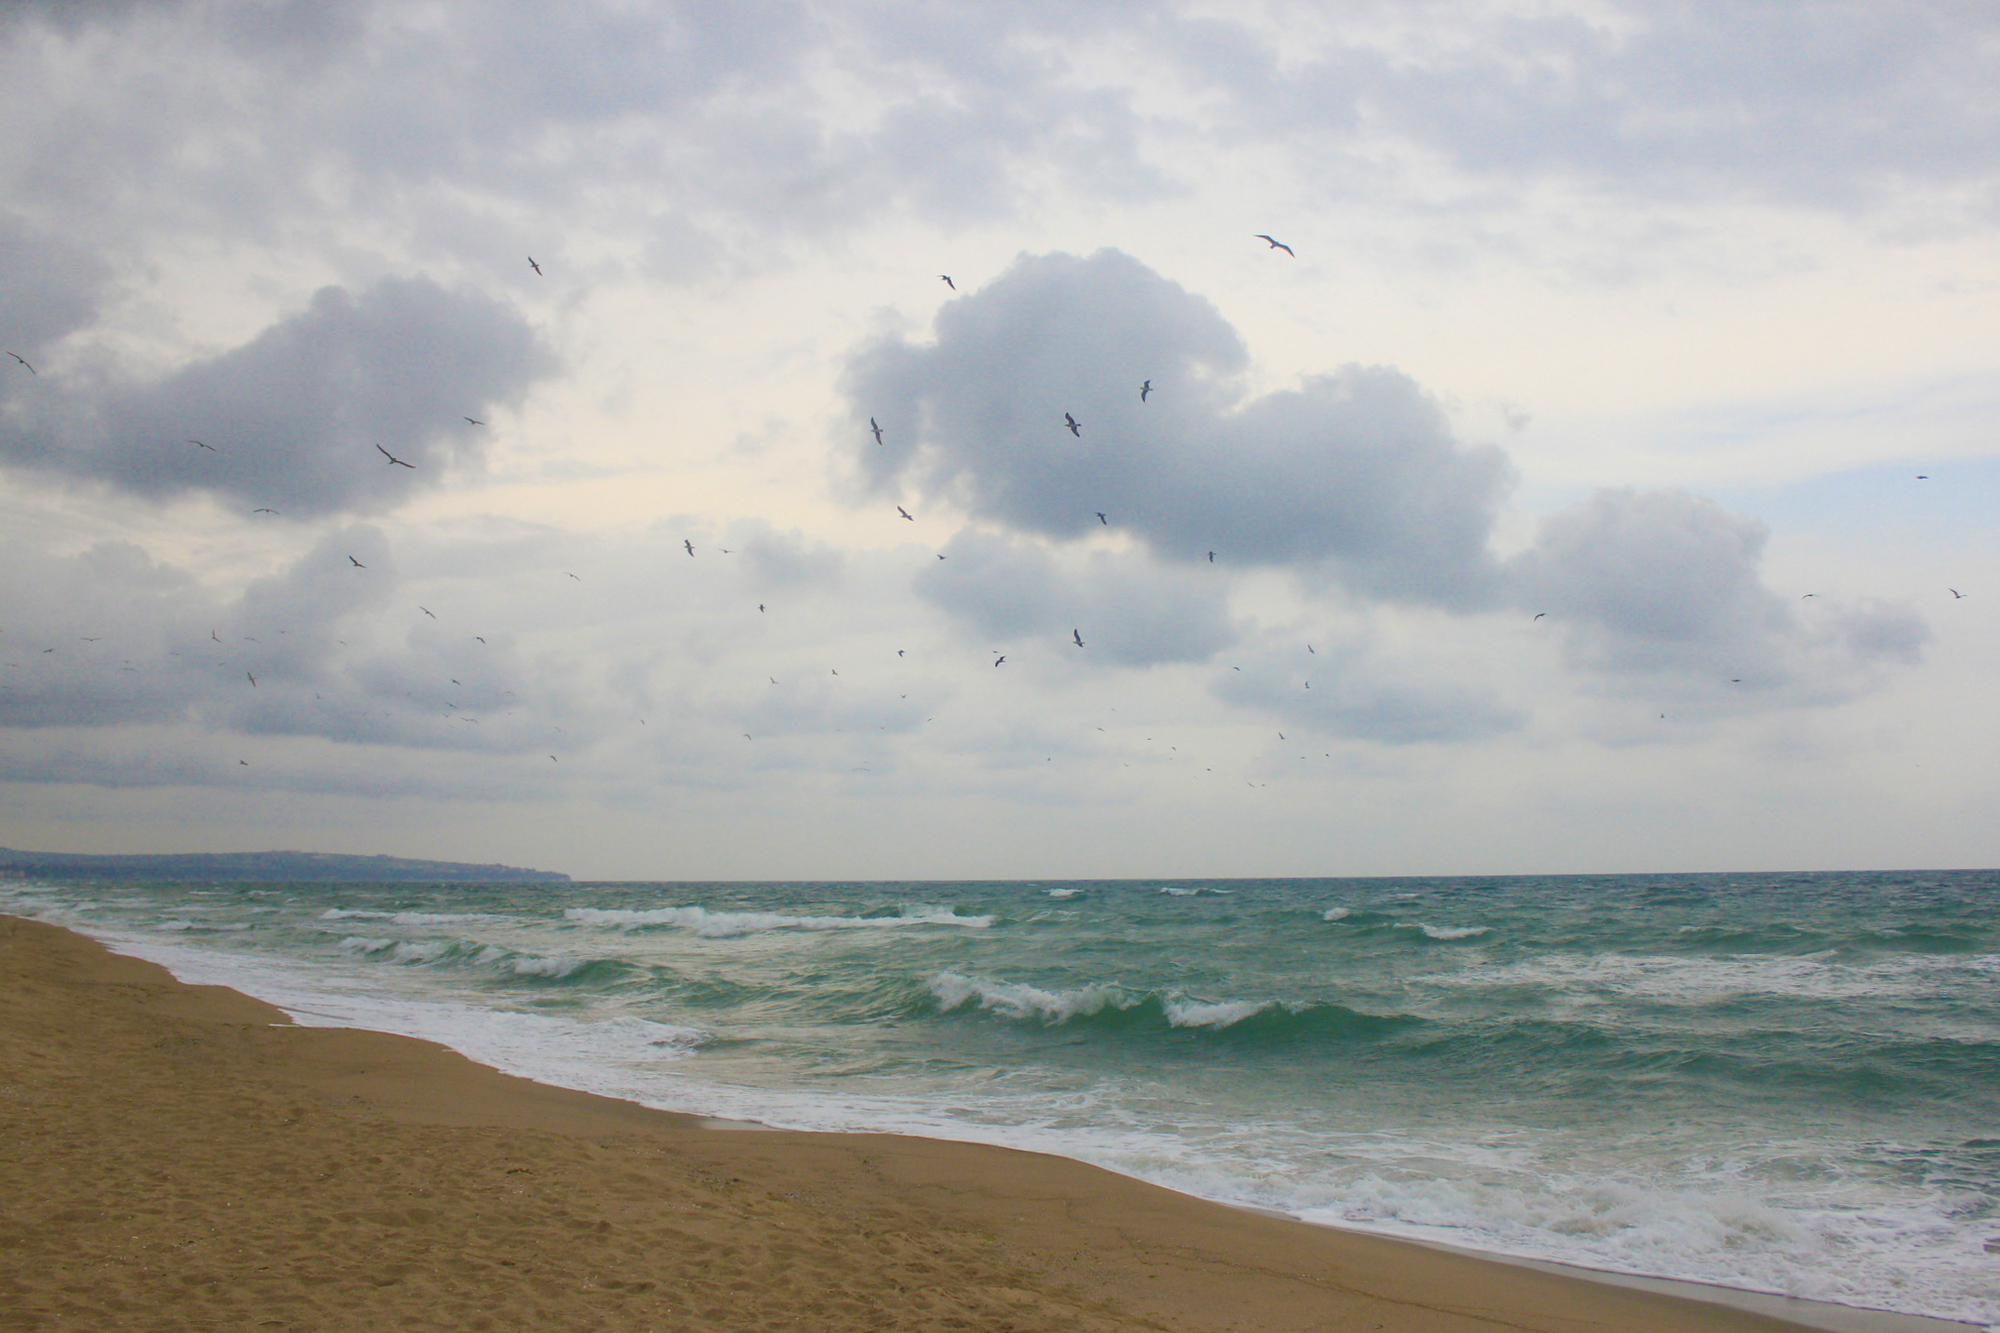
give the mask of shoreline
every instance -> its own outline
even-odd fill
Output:
[[[340,1210],[318,1217],[294,1289],[270,1298],[288,1307],[336,1287],[352,1308],[389,1308],[424,1287],[427,1301],[443,1296],[450,1264],[381,1284],[355,1274],[397,1265],[412,1223],[370,1223],[361,1215],[385,1195],[445,1226],[423,1248],[435,1260],[452,1248],[451,1235],[490,1232],[492,1209],[531,1189],[520,1177],[560,1176],[545,1219],[520,1221],[515,1247],[478,1243],[482,1288],[552,1263],[546,1243],[596,1207],[592,1238],[665,1228],[672,1236],[617,1251],[619,1264],[656,1273],[627,1280],[580,1272],[530,1285],[510,1308],[544,1328],[654,1301],[659,1327],[946,1327],[956,1318],[979,1327],[1323,1329],[1331,1318],[1386,1330],[1530,1329],[1775,1330],[1805,1327],[1852,1333],[1967,1333],[1979,1326],[1562,1266],[1283,1218],[1183,1195],[1066,1158],[947,1140],[876,1134],[817,1134],[701,1119],[507,1076],[435,1044],[356,1028],[300,1027],[274,1005],[219,987],[185,986],[164,969],[49,924],[0,917],[0,950],[11,976],[0,1037],[22,1081],[0,1088],[0,1116],[42,1105],[52,1126],[115,1122],[118,1141],[147,1129],[129,1162],[86,1135],[73,1166],[98,1173],[96,1206],[75,1172],[6,1182],[24,1217],[44,1214],[34,1245],[59,1278],[132,1271],[135,1258],[84,1260],[113,1212],[151,1207],[129,1177],[201,1146],[231,1173],[247,1157],[320,1158],[321,1179],[339,1179],[361,1148],[383,1178]],[[200,1179],[176,1179],[177,1199],[207,1216],[212,1236],[306,1206],[294,1187],[203,1200]],[[0,1303],[34,1311],[19,1328],[152,1327],[102,1310],[70,1323],[47,1293],[64,1285],[38,1270],[0,1283]],[[276,1109],[277,1121],[209,1114],[217,1100]],[[497,1160],[522,1161],[473,1193],[437,1182],[488,1174]],[[396,1164],[451,1162],[413,1191]],[[692,1239],[687,1219],[721,1213],[735,1225]],[[438,1326],[476,1329],[484,1294]],[[194,1286],[211,1303],[263,1278]],[[314,1258],[338,1232],[348,1259]],[[14,1152],[4,1164],[11,1175],[35,1174]],[[654,1189],[632,1199],[633,1176],[647,1176]],[[569,1300],[534,1305],[553,1288]],[[31,1143],[35,1124],[9,1138]]]

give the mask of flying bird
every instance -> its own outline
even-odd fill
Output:
[[[949,275],[940,274],[940,279],[945,282],[948,287],[955,292],[956,290],[955,284]]]
[[[1255,238],[1267,240],[1270,248],[1283,250],[1289,255],[1295,258],[1295,253],[1290,246],[1283,243],[1266,234],[1257,234]]]
[[[466,416],[463,419],[476,426],[483,426],[487,424],[483,421]]]
[[[758,609],[761,613],[765,613],[765,604],[758,604]]]
[[[247,671],[246,672],[246,676],[254,688],[257,683],[253,674]]]
[[[365,565],[350,554],[349,559],[352,566],[358,568],[368,568]]]
[[[1072,634],[1075,645],[1080,648],[1084,646],[1084,642],[1080,636],[1080,630],[1073,628]]]
[[[1074,419],[1070,413],[1065,412],[1064,418],[1067,429],[1075,436],[1080,437],[1080,423]]]
[[[212,629],[211,632],[211,639],[219,643],[221,642],[216,632]]]
[[[542,276],[542,270],[540,265],[529,255],[527,261],[532,269],[536,272],[538,276]]]
[[[1140,396],[1142,403],[1146,401],[1152,389],[1150,379],[1146,379],[1142,384],[1140,392]]]
[[[1801,596],[1800,600],[1803,600],[1817,597],[1818,593],[1808,593]]]
[[[1210,564],[1215,562],[1215,554],[1212,550],[1207,552],[1207,560]]]
[[[896,508],[900,516],[906,520],[914,521],[912,516],[898,504]]]
[[[1950,591],[1955,599],[1961,599],[1965,597],[1965,594],[1954,588],[1948,588],[1948,591]]]
[[[870,422],[870,429],[879,447],[883,442],[882,438],[883,434],[882,428],[871,415]]]
[[[1547,613],[1537,613],[1531,620],[1531,622],[1545,617]]]
[[[196,445],[201,448],[211,451],[216,451],[213,446],[209,445],[202,441],[189,438],[186,442]]]
[[[414,469],[414,465],[396,457],[378,443],[374,446],[387,459],[390,465],[398,465]]]
[[[1929,479],[1928,474],[1918,474],[1914,479],[1922,480]]]
[[[27,360],[16,353],[9,351],[6,354],[18,362],[32,374],[37,374],[34,368]]]
[[[1103,511],[1094,511],[1102,524],[1108,527],[1108,519]]]
[[[426,616],[435,620],[438,618],[431,612],[427,608],[420,605],[419,608]]]
[[[684,539],[683,545],[688,555],[692,558],[696,554],[692,545],[691,539]]]
[[[1005,654],[998,656],[993,664],[996,668],[1007,660]]]
[[[280,512],[272,508],[259,508],[252,511],[254,513],[267,513],[276,515]]]
[[[472,636],[483,645],[487,643],[482,636]]]
[[[899,649],[897,654],[899,658],[904,657],[906,650]]]

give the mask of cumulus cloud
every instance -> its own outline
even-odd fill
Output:
[[[1512,559],[1509,569],[1518,606],[1546,615],[1563,634],[1570,662],[1591,672],[1646,680],[1648,690],[1670,676],[1709,689],[1726,684],[1748,699],[1819,703],[1850,696],[1883,667],[1917,662],[1930,631],[1909,608],[1873,602],[1850,606],[1782,597],[1763,583],[1759,567],[1768,532],[1763,523],[1688,492],[1603,490],[1545,519],[1533,546]]]
[[[1073,633],[1085,639],[1078,663],[1141,667],[1167,663],[1205,661],[1237,638],[1229,617],[1225,583],[1219,577],[1201,585],[1191,583],[1180,570],[1165,569],[1137,553],[1056,554],[1039,543],[970,530],[957,534],[945,549],[946,560],[934,562],[917,577],[918,596],[996,643],[1034,636],[1074,648]]]
[[[928,345],[891,338],[855,354],[844,385],[857,420],[858,464],[867,486],[880,493],[904,487],[1023,532],[1074,539],[1106,522],[1171,560],[1304,568],[1370,596],[1467,608],[1488,604],[1497,589],[1497,569],[1486,548],[1494,514],[1512,482],[1512,468],[1497,448],[1460,445],[1434,399],[1393,368],[1350,365],[1284,392],[1250,395],[1243,342],[1212,305],[1114,249],[1081,258],[1064,254],[1024,257],[992,284],[944,306]],[[871,416],[885,428],[880,447],[860,428]],[[1066,431],[1065,414],[1081,420],[1081,436]]]
[[[0,424],[0,459],[153,497],[198,491],[294,517],[383,508],[481,456],[487,433],[463,419],[519,403],[534,379],[552,367],[533,332],[515,312],[485,297],[451,292],[426,279],[390,279],[356,295],[340,288],[322,288],[304,311],[279,321],[237,348],[184,367],[154,383],[95,385],[78,376],[39,375],[35,393],[15,392],[9,419]],[[412,466],[391,464],[377,446]]]

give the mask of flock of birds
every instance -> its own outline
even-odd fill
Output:
[[[388,467],[417,470],[417,465],[394,454],[379,443],[373,445]],[[1062,427],[1075,438],[1082,439],[1084,423],[1066,410],[1062,416]],[[480,719],[457,711],[456,702],[445,701],[446,720],[477,724]],[[1292,247],[1267,234],[1257,234],[1255,238],[1266,241],[1270,249],[1281,251],[1296,259]],[[885,430],[872,415],[869,419],[869,430],[877,447],[885,444]],[[1152,379],[1146,378],[1138,386],[1137,395],[1140,403],[1146,403],[1155,391]],[[24,357],[10,350],[5,353],[31,375],[38,375],[36,368]],[[1070,642],[1077,649],[1084,649],[1087,645],[1079,626],[1072,628]],[[994,649],[992,667],[999,668],[1009,661],[1007,653]],[[681,544],[689,558],[696,557],[697,549],[691,538],[684,538]],[[217,452],[214,446],[197,439],[186,439],[186,443],[209,452]],[[369,566],[350,553],[346,558],[353,569],[366,570]],[[916,517],[898,503],[894,508],[901,519],[914,522]],[[279,515],[281,511],[266,505],[251,510],[253,514]],[[545,276],[541,264],[529,255],[527,263],[537,276]],[[487,426],[486,421],[466,415],[460,418],[474,428]],[[259,688],[255,672],[245,668],[244,674],[250,688]],[[940,273],[939,278],[955,294],[958,290],[952,276]],[[1092,511],[1103,526],[1110,527],[1110,521],[1106,511]],[[440,619],[428,607],[419,606],[417,610],[433,621]],[[1949,590],[1954,600],[1964,599],[1968,595],[1955,588]],[[121,667],[122,671],[137,672],[128,658]],[[1177,747],[1169,746],[1171,760],[1181,758]],[[1537,612],[1531,619],[1535,623],[1547,617],[1548,612]],[[488,642],[483,636],[474,635],[470,638],[484,647]],[[83,637],[82,642],[95,643],[101,641],[102,636]],[[1216,560],[1216,551],[1206,552],[1207,563],[1213,564]],[[447,677],[452,685],[464,688],[461,680],[455,677]],[[1307,676],[1302,682],[1302,689],[1311,691],[1311,680]],[[564,570],[566,577],[581,582],[580,575]],[[211,629],[209,638],[219,644],[223,640]],[[19,669],[20,663],[4,662],[0,666]],[[1744,678],[1730,678],[1730,685],[1744,684]],[[1801,600],[1816,598],[1819,594],[1811,592],[1802,595]],[[1917,474],[1916,479],[1923,482],[1930,479],[1929,474]],[[1317,655],[1311,644],[1305,644],[1308,655]],[[42,648],[42,654],[55,654],[56,648]],[[766,604],[760,602],[757,607],[759,613],[766,613]],[[860,772],[870,771],[866,763],[853,770]],[[1287,741],[1286,734],[1281,731],[1276,734],[1280,741]],[[557,755],[551,753],[547,758],[552,762],[560,762]],[[13,690],[12,684],[0,684],[0,689]],[[907,650],[898,649],[898,659],[905,657]],[[504,697],[514,698],[514,691],[504,691]],[[936,560],[943,561],[948,557],[936,552]],[[244,635],[246,642],[257,643],[257,639]],[[723,554],[731,554],[730,548],[717,548]],[[750,733],[742,733],[745,740],[755,739]],[[1251,787],[1269,785],[1249,781]],[[248,766],[248,760],[238,759],[239,764]],[[230,666],[227,661],[215,663],[218,666]],[[838,677],[838,669],[831,669],[831,675]],[[770,677],[771,684],[778,684],[776,677]],[[1203,771],[1213,773],[1213,767],[1206,767]],[[645,719],[639,718],[638,725],[645,725]],[[899,696],[906,701],[909,695],[905,693]],[[406,692],[406,697],[414,697],[414,692]],[[882,724],[877,730],[885,730],[887,724]],[[287,634],[287,630],[278,630],[278,634]],[[1239,672],[1243,669],[1239,666],[1231,669]],[[1101,732],[1106,728],[1099,726],[1095,729]],[[1054,762],[1051,755],[1046,762]],[[385,711],[382,716],[393,716]],[[1330,752],[1323,757],[1331,758]],[[1309,756],[1299,755],[1302,760]]]

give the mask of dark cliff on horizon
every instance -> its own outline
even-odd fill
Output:
[[[245,853],[128,854],[122,855],[29,852],[0,848],[0,877],[17,878],[35,875],[75,879],[246,882],[570,882],[567,874],[501,865],[419,860],[381,855],[370,856],[283,851]]]

